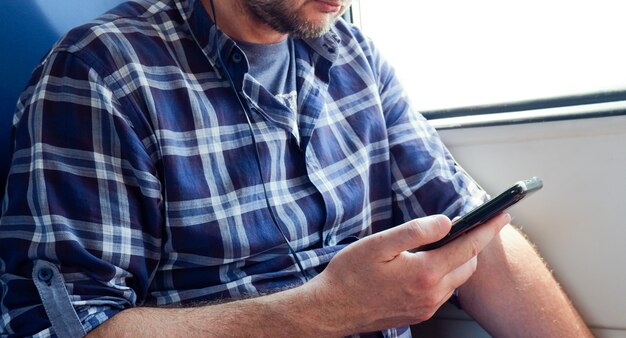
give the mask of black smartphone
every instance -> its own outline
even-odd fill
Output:
[[[440,247],[458,237],[464,233],[479,225],[484,223],[501,212],[505,210],[533,192],[543,188],[543,183],[541,179],[536,176],[526,180],[516,182],[514,185],[497,196],[489,200],[460,218],[453,221],[450,232],[443,238],[438,241],[419,247],[412,251],[423,251],[432,250]]]

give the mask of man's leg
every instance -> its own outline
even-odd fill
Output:
[[[476,273],[459,289],[459,298],[463,308],[494,337],[592,337],[591,333],[534,248],[518,230],[511,226],[506,226],[501,232],[479,256]]]

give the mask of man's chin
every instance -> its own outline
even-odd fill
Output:
[[[320,37],[327,33],[337,18],[337,16],[333,15],[329,15],[322,18],[316,18],[313,20],[308,20],[300,25],[295,31],[290,33],[291,37],[304,38],[315,38]]]
[[[292,32],[289,35],[294,38],[306,39],[313,38],[318,38],[322,36],[327,33],[330,29],[330,25],[329,25],[327,26],[326,26],[322,29],[314,29],[300,30]]]

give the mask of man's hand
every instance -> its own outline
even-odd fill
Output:
[[[449,232],[452,223],[446,216],[432,216],[411,221],[389,230],[374,234],[352,244],[338,253],[323,272],[306,285],[324,306],[320,309],[328,317],[321,321],[329,324],[328,330],[347,334],[372,331],[417,323],[430,318],[439,307],[450,298],[454,290],[470,278],[477,266],[476,256],[510,220],[510,215],[503,213],[452,242],[435,250],[413,253],[406,251],[438,240]]]

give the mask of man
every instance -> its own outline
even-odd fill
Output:
[[[390,67],[358,29],[336,19],[349,3],[333,1],[277,0],[142,0],[122,6],[91,24],[75,29],[59,42],[34,73],[32,81],[19,102],[15,127],[16,148],[0,225],[0,266],[2,274],[2,335],[75,336],[286,336],[290,337],[363,335],[411,336],[406,326],[427,319],[458,290],[458,302],[494,336],[586,336],[589,332],[529,243],[508,224],[510,217],[505,213],[440,249],[415,253],[406,251],[440,239],[450,230],[450,219],[485,201],[485,194],[456,164],[422,116],[412,111]]]

